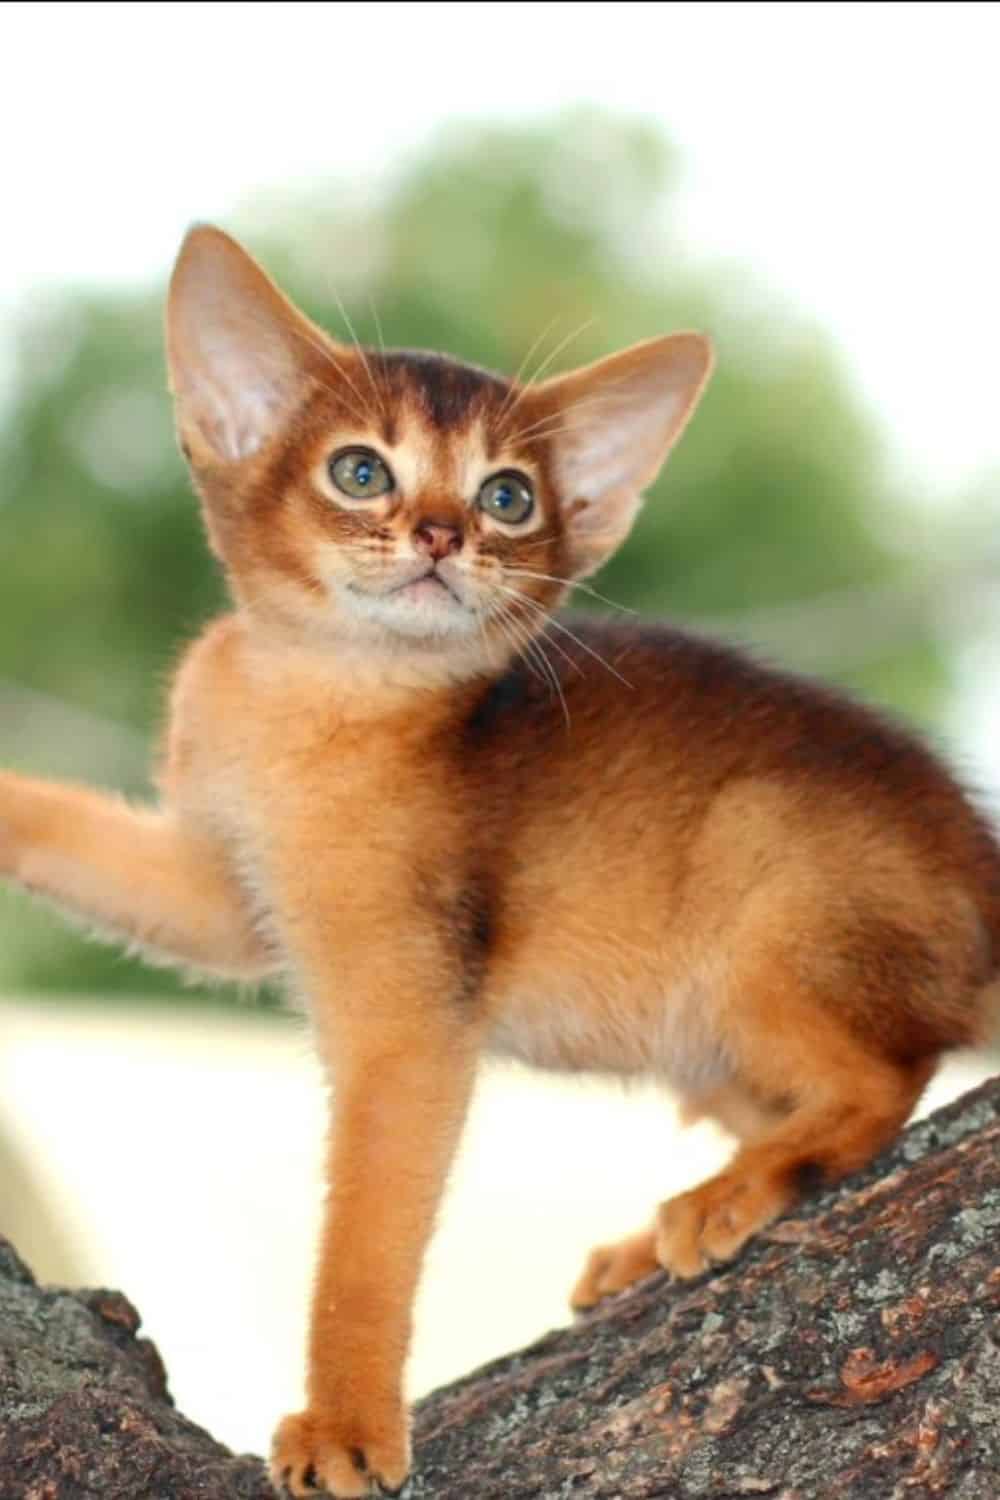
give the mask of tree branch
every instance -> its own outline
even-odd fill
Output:
[[[1000,1079],[910,1128],[874,1167],[763,1235],[733,1264],[686,1285],[671,1285],[659,1275],[568,1327],[424,1399],[415,1415],[417,1469],[406,1491],[415,1500],[557,1500],[733,1500],[739,1496],[898,1500],[942,1494],[968,1500],[997,1500],[1000,1465],[1000,1281]],[[0,1249],[0,1496],[25,1500],[266,1500],[271,1494],[259,1459],[234,1457],[171,1407],[156,1349],[136,1335],[139,1317],[120,1293],[40,1289],[9,1246]]]

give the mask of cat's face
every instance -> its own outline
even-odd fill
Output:
[[[627,535],[644,485],[651,481],[688,417],[708,376],[711,358],[707,340],[689,333],[651,341],[567,376],[526,387],[437,355],[360,349],[336,343],[297,312],[232,239],[205,227],[189,234],[175,270],[168,313],[168,347],[181,438],[203,497],[211,536],[243,607],[309,643],[432,656],[458,674],[494,667],[537,633],[569,584],[601,565]]]

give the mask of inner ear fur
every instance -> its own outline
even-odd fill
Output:
[[[253,455],[275,435],[302,400],[310,382],[310,372],[324,348],[334,353],[334,342],[300,313],[234,239],[211,225],[193,227],[182,244],[171,279],[166,318],[168,367],[180,438],[194,462],[233,463]]]
[[[714,356],[708,337],[686,331],[648,340],[574,371],[545,381],[531,393],[529,404],[543,417],[551,418],[549,443],[563,511],[572,573],[579,578],[597,570],[626,539],[641,504],[642,491],[652,483],[691,416],[710,376]]]

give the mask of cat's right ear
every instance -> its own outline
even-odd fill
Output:
[[[194,227],[185,238],[172,275],[167,306],[167,348],[170,382],[175,399],[179,437],[194,464],[226,464],[247,458],[263,447],[300,403],[308,383],[309,353],[325,337],[296,310],[238,243],[211,225]]]

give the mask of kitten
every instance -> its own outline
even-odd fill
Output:
[[[568,585],[597,569],[626,538],[647,487],[691,416],[711,369],[708,341],[692,333],[654,339],[575,372],[529,387],[433,354],[347,349],[305,320],[231,238],[201,227],[186,239],[171,284],[166,332],[179,433],[236,606],[188,651],[174,682],[159,808],[137,808],[89,790],[0,774],[0,872],[155,959],[245,980],[278,973],[305,998],[333,1087],[326,1204],[309,1341],[306,1410],[280,1424],[273,1448],[273,1478],[298,1497],[319,1485],[338,1498],[401,1485],[411,1464],[402,1384],[415,1286],[481,1053],[496,1050],[545,1067],[661,1077],[742,1138],[729,1169],[661,1207],[647,1232],[592,1254],[571,1300],[583,1308],[659,1267],[687,1278],[728,1257],[794,1201],[809,1173],[831,1181],[864,1165],[905,1122],[943,1050],[985,1038],[1000,955],[1000,849],[943,767],[914,739],[833,693],[660,625],[563,624],[552,617]]]

